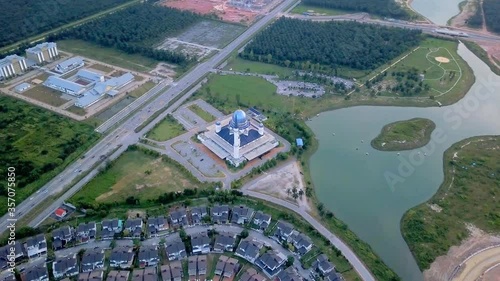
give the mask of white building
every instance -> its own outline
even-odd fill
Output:
[[[27,66],[25,58],[21,56],[15,55],[10,55],[1,60],[0,61],[0,78],[6,79],[7,78],[22,74],[23,73],[27,70]]]
[[[244,111],[239,109],[235,111],[231,117],[226,117],[224,120],[218,121],[213,125],[207,127],[207,131],[198,135],[198,139],[208,148],[219,157],[228,161],[237,166],[246,161],[252,160],[268,152],[279,145],[278,140],[266,129],[262,123],[254,124],[247,117]]]
[[[27,58],[33,61],[37,64],[42,64],[40,63],[51,61],[58,57],[59,55],[57,47],[57,44],[53,42],[46,42],[38,44],[34,47],[26,49],[26,54]]]

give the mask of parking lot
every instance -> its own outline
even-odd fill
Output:
[[[221,167],[208,155],[199,149],[195,144],[190,141],[180,141],[173,144],[172,148],[177,152],[206,177],[224,177],[224,175],[221,171]]]

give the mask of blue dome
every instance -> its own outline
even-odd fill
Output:
[[[249,122],[244,111],[240,109],[238,109],[233,113],[232,118],[230,122],[230,126],[235,129],[245,129],[249,127]]]

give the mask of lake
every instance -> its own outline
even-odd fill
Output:
[[[446,25],[447,21],[460,12],[459,7],[459,3],[464,0],[413,0],[411,4],[412,8],[416,10],[419,13],[423,15],[433,22],[440,25]]]
[[[488,67],[461,43],[458,52],[470,65],[476,77],[476,82],[464,98],[453,105],[443,107],[423,108],[362,106],[342,109],[324,113],[308,122],[319,141],[318,151],[311,158],[311,173],[317,196],[323,204],[350,227],[360,238],[369,243],[378,255],[405,281],[420,281],[424,278],[400,232],[400,220],[407,210],[427,200],[434,195],[443,180],[443,152],[454,143],[472,136],[500,134],[500,78],[492,73]],[[436,122],[436,128],[428,145],[417,150],[401,152],[383,152],[375,150],[370,146],[370,141],[377,136],[384,125],[400,120],[412,119],[416,117],[428,118]]]

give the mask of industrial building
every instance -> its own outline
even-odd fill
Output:
[[[228,161],[235,166],[239,166],[243,162],[252,160],[268,152],[279,145],[278,140],[266,129],[262,123],[257,124],[253,124],[251,120],[247,117],[244,111],[239,109],[235,111],[231,117],[226,117],[224,120],[218,121],[213,125],[209,126],[205,132],[198,135],[198,139],[209,149],[219,157]]]
[[[60,63],[55,67],[54,71],[58,73],[63,74],[75,69],[79,68],[84,66],[84,63],[83,58],[79,57],[73,57]]]
[[[15,55],[10,55],[1,60],[0,61],[0,78],[6,79],[23,73],[27,70],[27,66],[25,58],[21,56]]]
[[[34,61],[37,64],[42,64],[42,63],[54,60],[55,58],[59,56],[58,50],[57,48],[57,44],[53,42],[46,42],[38,44],[34,47],[26,49],[26,53],[27,59]]]

